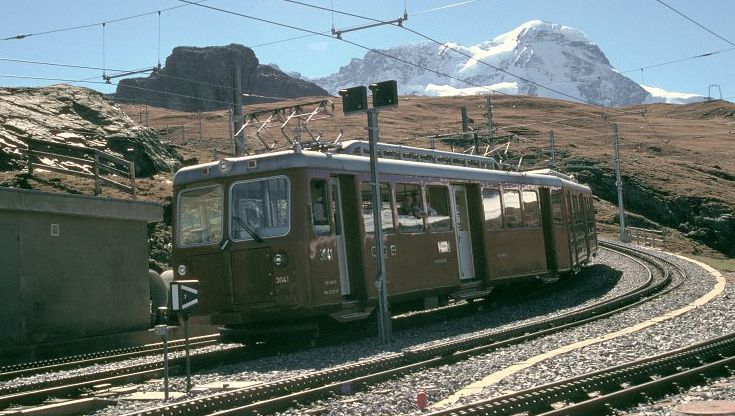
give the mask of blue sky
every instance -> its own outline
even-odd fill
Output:
[[[508,31],[529,20],[540,19],[580,29],[600,47],[614,67],[636,81],[673,91],[706,95],[709,84],[719,84],[724,98],[735,97],[735,47],[692,23],[654,0],[469,0],[405,0],[409,17],[406,26],[438,40],[474,45]],[[204,46],[240,43],[254,48],[261,63],[276,63],[285,71],[296,71],[312,77],[330,74],[353,58],[364,56],[364,50],[328,37],[314,36],[268,45],[263,44],[305,35],[301,32],[227,14],[193,5],[162,11],[160,22],[160,55],[158,10],[185,5],[175,0],[126,0],[122,1],[92,0],[1,0],[0,39],[16,36],[103,22],[148,12],[153,14],[104,25],[104,68],[133,69],[152,67],[165,58],[175,46]],[[5,75],[101,81],[101,70],[68,68],[10,62],[5,59],[31,60],[99,68],[103,66],[103,25],[0,41],[0,86],[36,86],[52,84],[56,81],[12,78]],[[325,33],[332,28],[332,14],[281,0],[208,0],[202,4]],[[729,41],[735,43],[735,2],[727,0],[663,0],[668,4]],[[302,0],[311,4],[379,19],[395,19],[403,14],[404,0]],[[418,36],[399,28],[386,26],[345,34],[345,38],[373,48],[382,48],[423,41]],[[639,68],[726,49],[734,49],[711,56],[643,70]],[[335,25],[338,29],[366,23],[360,19],[334,14]],[[114,85],[78,84],[108,92],[114,92]]]

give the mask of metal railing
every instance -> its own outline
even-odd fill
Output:
[[[629,233],[632,242],[642,246],[648,246],[654,248],[666,248],[666,235],[665,231],[633,227],[626,227]]]
[[[132,199],[136,199],[135,167],[134,163],[118,157],[113,156],[96,149],[85,148],[66,144],[34,139],[26,139],[27,146],[26,154],[28,173],[32,175],[35,168],[64,174],[92,179],[95,181],[94,195],[100,195],[102,185],[110,186],[131,194]],[[102,175],[115,175],[128,180],[129,185],[109,178]],[[51,159],[54,163],[41,163],[43,158]],[[74,169],[68,168],[63,165],[74,167]]]

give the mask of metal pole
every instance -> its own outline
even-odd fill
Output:
[[[492,111],[492,100],[490,95],[488,95],[487,98],[487,112],[488,134],[488,144],[491,144],[493,139],[493,134]]]
[[[234,84],[233,97],[234,107],[233,111],[234,125],[234,130],[236,133],[236,155],[241,156],[245,154],[244,132],[242,130],[243,119],[242,112],[242,91],[241,66],[239,62],[235,64],[234,73]]]
[[[549,133],[550,149],[550,167],[553,169],[557,168],[556,167],[555,154],[555,135],[553,130],[552,129]]]
[[[469,131],[468,120],[467,110],[466,106],[462,106],[461,108],[462,126],[463,135],[462,136],[463,140],[467,140],[470,136],[466,133]]]
[[[375,285],[377,290],[378,302],[378,326],[380,338],[384,346],[390,344],[392,328],[387,294],[387,290],[383,244],[382,220],[381,217],[382,206],[378,167],[377,147],[378,135],[378,118],[376,109],[370,109],[367,111],[368,119],[368,123],[372,192],[374,228],[374,244],[376,263],[376,276]]]
[[[235,141],[234,143],[233,130],[233,111],[232,107],[228,108],[228,142],[233,144],[233,153],[235,153],[236,154],[237,149]]]
[[[169,380],[168,345],[167,343],[168,339],[168,328],[166,324],[156,325],[156,332],[161,336],[162,340],[163,347],[164,369],[164,400],[168,402],[169,396]],[[159,313],[163,309],[167,309],[164,307],[159,307]]]
[[[620,223],[620,241],[626,243],[630,242],[630,237],[626,229],[625,220],[625,215],[623,199],[623,186],[621,177],[620,160],[620,154],[618,128],[617,123],[612,123],[612,132],[615,150],[616,185],[618,194],[618,199]]]
[[[198,110],[199,128],[199,141],[201,144],[202,140],[202,114],[201,109],[199,112]]]
[[[188,393],[191,389],[191,370],[190,357],[189,334],[188,328],[189,312],[183,312],[183,322],[185,342],[185,351],[186,373],[186,390]]]

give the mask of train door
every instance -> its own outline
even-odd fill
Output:
[[[475,277],[474,261],[472,247],[472,243],[467,198],[467,192],[465,186],[461,185],[454,185],[452,190],[453,194],[452,198],[454,215],[453,219],[454,227],[456,231],[457,246],[460,274],[460,280],[471,279]]]
[[[346,296],[351,295],[351,291],[348,262],[346,238],[344,231],[344,227],[343,212],[346,212],[343,205],[340,187],[340,177],[334,177],[330,179],[331,193],[331,204],[333,208],[335,228],[336,246],[340,281],[341,295]]]

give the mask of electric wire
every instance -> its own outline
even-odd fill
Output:
[[[115,83],[109,83],[101,81],[79,80],[60,78],[55,78],[8,74],[0,74],[0,78],[30,79],[35,80],[57,81],[61,82],[78,83],[105,85],[111,85],[123,88],[127,88],[157,93],[185,98],[190,98],[210,102],[222,104],[229,106],[232,104],[226,101],[216,100],[192,96],[164,91],[156,90],[148,88],[130,85]]]
[[[338,40],[396,61],[404,63],[444,77],[502,95],[513,96],[509,94],[463,79],[444,73],[414,62],[409,61],[405,59],[391,55],[383,51],[366,46],[359,43],[341,38],[335,38]],[[334,39],[332,36],[319,32],[287,24],[240,13],[203,4],[195,4],[199,7],[205,8],[257,21],[308,33]],[[188,4],[194,4],[188,0],[178,0]],[[574,99],[580,101],[579,97]]]
[[[493,65],[464,52],[452,46],[445,42],[441,42],[429,36],[407,27],[403,25],[395,25],[416,35],[438,45],[451,50],[459,54],[472,60],[525,82],[547,90],[576,101],[594,105],[600,105],[549,87],[530,79],[523,77],[501,68]],[[383,21],[372,18],[351,13],[332,9],[331,12],[377,22],[383,22]],[[330,9],[310,4],[295,0],[282,0],[287,2],[326,11],[330,11]],[[467,82],[465,79],[461,81]],[[435,71],[436,74],[441,74]],[[477,84],[470,84],[477,86]]]
[[[734,43],[711,30],[673,7],[661,0],[656,0],[657,2],[678,14],[696,25],[711,34],[733,46],[735,46],[735,43]]]
[[[189,6],[190,4],[179,5],[154,11],[114,19],[101,22],[57,29],[34,33],[21,34],[0,38],[1,41],[16,40],[21,40],[33,36],[38,36],[52,34],[62,32],[75,30],[93,27],[101,25],[105,23],[114,23],[150,15],[163,11],[167,11]],[[209,0],[199,0],[194,3],[201,3]]]

